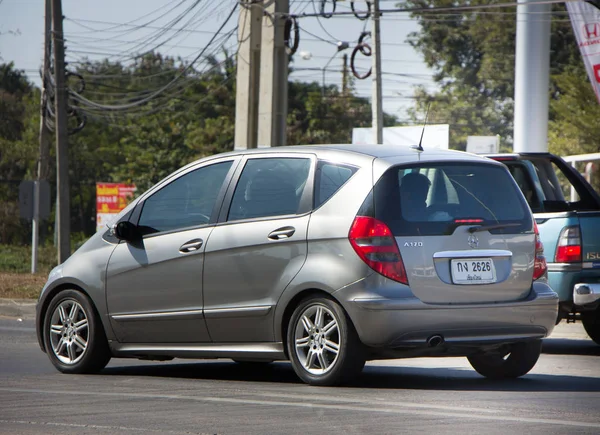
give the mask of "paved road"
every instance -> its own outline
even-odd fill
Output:
[[[369,363],[362,374],[349,386],[337,388],[316,388],[299,383],[288,363],[274,363],[261,368],[241,366],[228,360],[156,363],[115,359],[99,376],[72,376],[58,374],[36,344],[32,321],[0,317],[0,434],[203,434],[291,434],[358,433],[515,434],[600,434],[600,347],[582,338],[580,330],[570,324],[566,338],[550,338],[545,341],[543,354],[536,368],[526,377],[518,380],[498,382],[483,379],[472,370],[464,358],[432,358]]]

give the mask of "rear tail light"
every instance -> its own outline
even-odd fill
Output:
[[[408,284],[406,271],[395,239],[392,233],[386,224],[374,218],[362,216],[356,216],[349,233],[349,240],[354,249],[362,260],[375,271],[388,278],[404,284]]]
[[[536,222],[534,222],[535,244],[535,254],[534,267],[533,280],[537,280],[546,274],[547,270],[547,265],[546,260],[543,254],[543,244],[540,239],[538,227]]]
[[[555,262],[560,263],[580,262],[582,260],[581,243],[581,235],[579,226],[575,226],[565,227],[561,232],[559,238],[555,256]]]

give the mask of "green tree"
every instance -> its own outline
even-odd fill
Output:
[[[576,64],[572,68],[554,76],[555,94],[550,105],[552,119],[549,124],[549,147],[550,151],[559,155],[573,155],[600,152],[600,105],[593,91],[582,64]],[[600,192],[600,161],[596,161],[592,182],[596,190]],[[582,163],[578,163],[578,169],[583,172],[584,168]]]
[[[136,184],[142,192],[181,166],[198,158],[233,149],[235,124],[235,87],[236,65],[229,53],[223,52],[221,56],[206,58],[209,68],[202,72],[187,67],[184,61],[151,52],[127,65],[107,60],[78,63],[75,72],[83,77],[86,90],[80,91],[81,79],[74,75],[70,76],[68,85],[72,92],[68,101],[73,111],[88,120],[82,130],[69,136],[69,162],[71,217],[71,231],[75,239],[91,235],[95,230],[96,199],[95,182],[124,182]],[[29,225],[18,218],[17,187],[20,180],[34,177],[37,161],[39,125],[39,90],[20,78],[24,77],[10,65],[0,88],[12,90],[4,95],[20,104],[10,124],[10,136],[0,138],[1,177],[17,181],[10,185],[0,184],[0,201],[6,204],[0,212],[0,243],[27,243],[30,232]],[[288,144],[344,143],[350,141],[352,128],[371,125],[371,111],[369,102],[354,95],[352,89],[342,92],[335,86],[328,86],[323,96],[320,84],[289,82]],[[51,146],[49,182],[55,192],[54,150]],[[175,77],[179,79],[162,94],[145,102],[148,95],[172,82]],[[385,115],[385,125],[393,125],[395,118]],[[70,128],[77,124],[76,117],[70,117]],[[53,222],[50,218],[46,232],[52,231]],[[134,103],[127,110],[120,106]],[[1,106],[7,111],[15,107]]]
[[[23,243],[27,239],[28,229],[22,230],[24,221],[19,220],[18,197],[18,187],[20,182],[27,177],[31,179],[37,158],[37,148],[31,138],[34,132],[36,122],[39,130],[39,92],[35,91],[32,84],[28,82],[23,71],[15,69],[13,64],[0,64],[0,241],[7,241],[13,243]]]
[[[431,102],[430,122],[450,123],[451,129],[451,148],[464,149],[467,135],[500,135],[505,150],[512,148],[516,23],[515,8],[499,8],[492,11],[465,11],[454,14],[425,12],[417,12],[410,14],[419,21],[421,31],[410,34],[409,41],[423,56],[425,63],[436,72],[434,78],[439,87],[440,91],[429,93],[422,87],[416,90],[416,104],[411,116],[416,120],[423,119],[421,114]],[[550,66],[553,76],[560,75],[574,64],[581,61],[569,21],[562,19],[552,21]],[[483,5],[490,4],[484,0],[408,0],[400,5],[413,8],[424,8]],[[555,5],[553,11],[566,11],[563,5]]]

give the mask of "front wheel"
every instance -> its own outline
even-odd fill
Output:
[[[468,357],[469,362],[476,371],[483,376],[496,379],[507,378],[516,378],[525,375],[534,367],[538,360],[542,349],[542,340],[536,340],[534,341],[516,343],[502,348],[496,351],[477,354],[472,355]]]
[[[289,322],[287,334],[287,342],[288,352],[294,371],[305,382],[311,385],[325,386],[338,384],[361,371],[365,364],[365,360],[362,350],[363,346],[350,320],[342,308],[337,302],[325,297],[311,297],[301,302],[296,308]]]
[[[600,308],[593,311],[587,311],[582,313],[582,322],[585,330],[589,336],[595,343],[600,344]]]
[[[91,301],[87,296],[77,290],[65,290],[57,294],[51,301],[46,312],[43,325],[43,335],[46,352],[54,366],[61,372],[74,374],[98,372],[105,367],[111,357],[105,332]]]

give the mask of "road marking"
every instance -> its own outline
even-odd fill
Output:
[[[1,326],[0,327],[0,331],[9,331],[28,332],[35,332],[36,330],[35,328],[23,327],[22,327]]]
[[[371,405],[381,405],[406,408],[413,408],[432,409],[453,411],[466,412],[473,412],[497,414],[501,411],[485,408],[460,407],[452,406],[414,403],[398,402],[392,402],[375,398],[371,398],[368,403]],[[312,395],[310,400],[333,402],[331,401],[346,403],[365,404],[365,399],[357,399],[326,396],[318,396]],[[306,396],[281,393],[253,393],[257,396],[273,398],[281,398],[294,399],[304,401]]]
[[[357,406],[327,403],[288,402],[269,400],[243,399],[216,397],[201,397],[165,394],[92,392],[86,391],[52,390],[52,391],[37,389],[7,388],[0,387],[0,391],[19,393],[26,393],[50,395],[55,395],[59,394],[72,396],[125,397],[144,399],[164,399],[215,403],[226,403],[246,405],[276,406],[302,408],[315,408],[321,410],[325,409],[374,413],[420,415],[434,417],[461,418],[465,419],[510,422],[594,428],[600,428],[600,421],[596,423],[539,418],[517,417],[510,415],[480,415],[470,412],[449,412],[429,410],[409,409],[402,403],[398,403],[396,407],[375,407],[377,403],[369,403],[370,406]],[[338,400],[332,396],[331,401]]]
[[[119,426],[111,426],[88,424],[62,423],[58,422],[43,422],[19,420],[0,420],[0,424],[22,424],[31,425],[48,426],[91,429],[110,430],[148,432],[171,433],[175,434],[186,433],[190,433],[192,432],[171,431],[166,431],[162,429],[143,428]],[[193,434],[200,435],[208,435],[205,433],[193,432]]]

